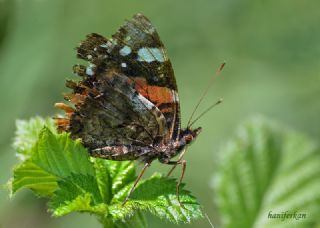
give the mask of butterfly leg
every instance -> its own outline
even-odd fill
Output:
[[[176,190],[176,194],[178,201],[180,205],[180,206],[184,208],[184,207],[180,200],[180,196],[179,191],[180,193],[180,187],[182,180],[183,180],[186,168],[186,160],[181,159],[177,161],[169,161],[164,164],[173,165],[172,171],[177,165],[181,165],[182,166],[182,170],[181,175],[178,182],[177,181]]]
[[[138,176],[135,181],[133,186],[127,196],[122,204],[122,206],[124,206],[126,202],[127,202],[135,188],[137,184],[140,180],[148,167],[150,166],[151,162],[146,162],[143,168]]]
[[[181,161],[188,147],[186,147],[182,152],[179,157],[176,164],[174,164],[174,165],[170,170],[167,175],[167,177],[170,176],[177,166],[179,161]]]

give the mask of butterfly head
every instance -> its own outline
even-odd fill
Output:
[[[184,139],[186,144],[190,144],[200,133],[202,129],[203,128],[199,127],[194,129],[188,128],[187,128],[183,130],[182,130],[181,134],[181,138],[183,138]]]

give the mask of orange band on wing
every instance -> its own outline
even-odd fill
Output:
[[[143,78],[137,78],[135,79],[136,85],[136,89],[141,95],[145,97],[152,102],[158,107],[162,104],[174,103],[175,102],[174,93],[171,89],[164,87],[148,85],[145,79]],[[173,108],[169,107],[167,107],[160,111],[165,112],[171,112]]]

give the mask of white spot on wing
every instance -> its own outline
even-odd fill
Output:
[[[92,69],[90,68],[86,68],[86,74],[90,76],[92,76],[94,73]]]
[[[90,76],[93,76],[94,74],[93,68],[96,66],[94,64],[90,64],[86,69],[86,74]]]
[[[125,56],[129,55],[131,52],[131,48],[128,46],[124,46],[121,50],[120,48],[119,54],[120,52],[120,55]]]
[[[147,48],[143,47],[138,50],[138,61],[144,61],[149,63],[150,62],[154,61],[163,62],[166,60],[165,55],[165,53],[163,49],[161,48]]]
[[[121,63],[121,67],[125,67],[123,68],[127,67],[127,64],[126,63]]]

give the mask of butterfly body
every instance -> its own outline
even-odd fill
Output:
[[[179,154],[189,144],[195,139],[202,129],[200,128],[193,130],[188,129],[181,131],[182,133],[178,140],[171,140],[165,144],[163,143],[154,144],[137,146],[138,145],[121,145],[117,146],[115,145],[111,145],[100,148],[95,149],[90,152],[92,156],[106,159],[111,160],[116,160],[120,161],[125,160],[135,160],[140,159],[146,162],[150,162],[157,158],[161,163],[168,163],[171,159]]]

